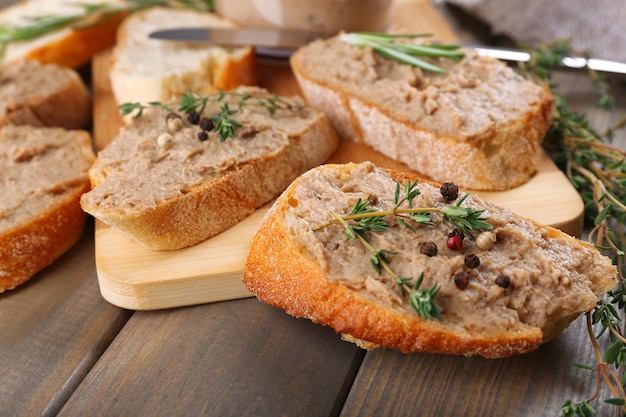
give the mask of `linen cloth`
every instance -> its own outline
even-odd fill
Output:
[[[626,62],[626,0],[437,0],[461,7],[469,14],[489,25],[494,35],[506,35],[515,41],[534,45],[540,42],[549,42],[562,39],[570,39],[573,50],[579,53],[587,53],[594,58]]]

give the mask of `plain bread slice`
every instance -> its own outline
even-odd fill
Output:
[[[149,38],[149,34],[158,29],[194,27],[220,27],[233,28],[235,24],[213,13],[161,7],[153,7],[133,14],[125,19],[118,29],[117,40],[110,62],[110,77],[112,90],[117,104],[138,102],[143,103],[154,101],[165,102],[191,90],[198,93],[206,93],[220,89],[229,90],[242,85],[256,85],[256,69],[253,49],[249,47],[232,47],[210,46],[200,43],[188,42],[166,41]]]
[[[52,63],[73,68],[78,68],[89,62],[95,54],[115,44],[116,29],[118,24],[125,14],[121,13],[96,25],[77,30],[69,28],[55,30],[28,40],[11,42],[7,46],[1,62],[6,63],[14,62],[23,59],[34,59],[44,63]],[[9,29],[32,24],[32,19],[49,16],[70,16],[82,13],[84,8],[78,3],[87,5],[103,3],[101,0],[83,0],[76,2],[61,0],[23,0],[0,10],[0,27]],[[106,2],[113,5],[117,3],[122,4],[126,2],[119,0],[110,0]]]

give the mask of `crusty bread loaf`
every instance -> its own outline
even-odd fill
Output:
[[[378,233],[366,231],[365,236],[374,251],[385,251],[390,270],[399,277],[411,278],[411,284],[423,273],[422,290],[440,286],[433,302],[441,308],[441,318],[421,318],[409,303],[409,289],[404,297],[391,273],[381,266],[380,274],[369,264],[373,254],[357,239],[346,240],[343,227],[332,215],[346,216],[357,202],[372,201],[367,208],[376,211],[389,209],[395,205],[396,184],[400,183],[399,196],[404,196],[407,180],[415,180],[415,175],[378,168],[370,163],[321,166],[297,178],[276,201],[262,220],[253,239],[243,274],[243,282],[260,300],[281,308],[293,315],[329,326],[364,347],[385,347],[410,352],[474,355],[494,358],[529,352],[553,338],[582,312],[593,309],[599,296],[616,286],[616,268],[592,246],[551,227],[543,226],[470,195],[463,200],[464,193],[449,201],[436,183],[421,181],[417,184],[420,194],[413,199],[413,207],[428,207],[433,225],[418,224],[409,219],[403,218],[415,231],[403,226],[392,216],[385,216],[389,230]],[[465,236],[459,250],[456,228],[435,210],[457,205],[483,211],[480,215],[493,229]],[[399,207],[408,208],[407,201]],[[319,227],[330,220],[330,225]]]
[[[459,62],[439,60],[435,63],[446,70],[445,74],[430,72],[382,57],[368,48],[353,47],[335,37],[328,40],[318,40],[302,47],[291,57],[291,65],[308,103],[324,110],[335,128],[343,138],[365,143],[381,153],[408,166],[422,175],[439,182],[452,181],[465,188],[479,190],[502,190],[512,188],[529,180],[538,169],[541,144],[548,127],[552,98],[548,88],[543,88],[525,80],[502,62],[478,55],[467,49],[465,58]]]
[[[125,13],[120,14],[99,24],[77,30],[68,28],[56,30],[33,39],[9,43],[1,62],[6,63],[14,62],[25,58],[38,60],[43,63],[54,63],[73,68],[77,68],[89,62],[95,54],[115,44],[116,29],[119,22],[123,17]],[[85,4],[103,3],[101,0],[83,0],[76,2],[61,0],[23,0],[0,10],[0,27],[8,29],[32,24],[32,18],[51,16],[69,16],[82,13],[83,7],[78,3]],[[123,3],[123,0],[107,0],[108,4]]]
[[[167,101],[191,90],[202,94],[219,89],[227,90],[243,85],[256,85],[256,69],[253,49],[249,47],[222,47],[190,42],[176,42],[152,39],[147,35],[158,29],[199,26],[204,27],[236,27],[233,23],[212,13],[160,7],[155,7],[131,14],[119,27],[116,45],[111,58],[110,77],[113,93],[118,104],[133,102]]]
[[[84,131],[45,127],[17,126],[0,127],[0,185],[0,240],[0,292],[12,289],[25,282],[60,256],[76,242],[82,233],[86,217],[79,204],[80,195],[89,189],[88,170],[94,159],[90,136]]]
[[[164,111],[148,112],[121,130],[112,143],[98,154],[97,160],[90,172],[93,190],[83,196],[81,203],[84,210],[151,249],[179,249],[196,244],[232,226],[278,195],[302,172],[327,160],[337,147],[339,140],[322,112],[305,105],[300,98],[280,98],[254,86],[228,92],[216,102],[208,102],[199,124],[191,124],[187,118],[179,118]],[[230,110],[237,110],[236,114],[229,116],[243,126],[235,128],[235,137],[219,138],[218,131],[206,128],[205,122],[230,101]],[[277,98],[279,107],[273,112],[257,103],[261,101],[268,105]]]
[[[77,129],[87,127],[91,119],[91,99],[90,94],[84,82],[75,70],[53,64],[42,64],[34,60],[21,60],[13,63],[4,64],[0,66],[0,126],[9,125],[54,126],[69,129]]]

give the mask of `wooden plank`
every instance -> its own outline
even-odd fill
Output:
[[[240,276],[252,236],[260,219],[268,208],[262,208],[249,218],[216,237],[190,248],[167,252],[152,251],[129,239],[116,230],[99,222],[96,237],[96,262],[102,295],[113,304],[127,309],[144,310],[176,307],[252,296],[241,284]],[[574,236],[581,233],[583,204],[578,194],[548,156],[543,153],[539,172],[527,183],[514,189],[502,192],[474,192],[493,202],[508,208],[521,215],[561,229]],[[109,51],[97,56],[93,61],[94,105],[94,138],[97,149],[101,149],[112,140],[122,123],[116,108],[108,77]],[[433,33],[438,40],[458,42],[457,37],[434,7],[427,1],[399,0],[395,6],[394,29]],[[301,94],[298,85],[287,63],[259,64],[259,84],[278,94],[290,95]],[[329,162],[337,163],[371,161],[380,166],[408,170],[406,166],[398,163],[361,144],[343,142]],[[559,194],[559,199],[554,198],[555,189]]]
[[[558,416],[565,400],[580,401],[591,396],[595,389],[595,376],[592,372],[574,367],[574,362],[593,365],[594,354],[585,329],[584,320],[578,320],[555,340],[541,347],[531,354],[496,360],[472,357],[418,354],[406,355],[396,351],[382,350],[368,352],[341,413],[341,417],[407,416],[412,415],[447,417],[463,416],[468,417],[499,416],[517,417],[536,416]],[[619,409],[600,402],[594,404],[600,416],[619,416]]]
[[[24,285],[0,295],[0,415],[8,416],[54,415],[78,385],[132,313],[118,309],[103,300],[99,293],[94,261],[94,237],[92,231],[87,231],[80,241],[68,252]]]
[[[331,329],[316,325],[306,320],[292,318],[282,311],[261,303],[253,298],[177,309],[134,313],[132,318],[60,412],[58,417],[93,416],[175,417],[180,416],[322,416],[337,415],[363,356],[362,351],[351,344],[343,342]]]

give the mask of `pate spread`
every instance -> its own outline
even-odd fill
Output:
[[[77,140],[77,135],[73,132],[58,128],[37,128],[14,126],[5,126],[0,131],[0,195],[0,234],[46,211],[62,195],[71,193],[88,181],[87,172],[93,160],[93,155],[87,155],[85,149],[90,149],[89,138],[85,132],[84,142]]]
[[[480,56],[474,51],[469,49],[464,50],[466,56],[459,63],[446,59],[432,59],[433,63],[445,70],[444,74],[438,74],[382,57],[369,48],[355,47],[335,37],[327,40],[319,40],[309,44],[297,56],[298,64],[307,76],[319,83],[345,92],[385,110],[394,119],[413,124],[419,124],[420,128],[430,130],[439,136],[447,136],[465,140],[491,134],[501,124],[507,124],[520,119],[546,98],[544,89],[526,80],[502,62],[488,57]]]
[[[550,237],[550,230],[470,195],[461,205],[484,211],[484,215],[493,228],[494,241],[465,238],[462,250],[449,249],[445,241],[453,228],[440,214],[432,213],[433,226],[418,225],[415,234],[388,216],[389,231],[368,234],[369,242],[377,250],[387,249],[398,253],[389,256],[390,266],[397,276],[416,278],[424,273],[422,288],[429,288],[437,281],[441,288],[434,301],[442,308],[443,323],[460,331],[480,331],[488,329],[513,330],[523,324],[544,329],[556,322],[569,319],[594,307],[597,301],[594,291],[607,284],[600,281],[616,276],[610,261],[598,263],[597,251],[589,245],[572,245],[572,238],[564,235]],[[379,211],[393,207],[396,183],[389,174],[368,163],[357,165],[349,172],[338,170],[315,170],[302,177],[300,185],[294,192],[290,210],[286,214],[286,226],[303,251],[316,261],[329,282],[345,285],[376,302],[400,312],[415,314],[405,298],[401,297],[397,284],[386,272],[379,274],[370,265],[371,254],[357,239],[345,240],[343,225],[335,223],[317,230],[311,228],[332,219],[331,212],[345,216],[359,199],[372,202],[369,208]],[[414,206],[443,208],[451,204],[443,198],[439,189],[425,183],[417,183],[421,193],[413,200]],[[437,245],[437,254],[431,257],[419,250],[426,241]],[[469,267],[465,260],[469,254],[479,259]],[[455,282],[454,275],[465,273],[466,282]]]
[[[183,113],[178,127],[174,128],[168,125],[165,111],[148,112],[123,129],[109,146],[99,153],[96,163],[90,172],[91,178],[97,178],[97,186],[83,197],[85,204],[109,210],[114,213],[127,214],[151,209],[170,199],[179,197],[223,174],[257,158],[265,158],[280,153],[282,149],[288,146],[291,138],[301,136],[321,114],[304,105],[299,99],[284,99],[292,105],[292,109],[279,109],[272,114],[266,107],[253,105],[256,97],[267,99],[272,97],[266,92],[251,87],[238,91],[248,91],[253,97],[248,103],[240,108],[231,102],[229,108],[239,110],[231,117],[243,125],[236,129],[236,137],[229,137],[221,142],[215,130],[206,132],[207,136],[201,140],[198,135],[202,129],[198,124],[190,123]],[[208,103],[202,115],[208,117],[219,112],[225,101]],[[167,141],[163,141],[163,134],[171,135]]]

